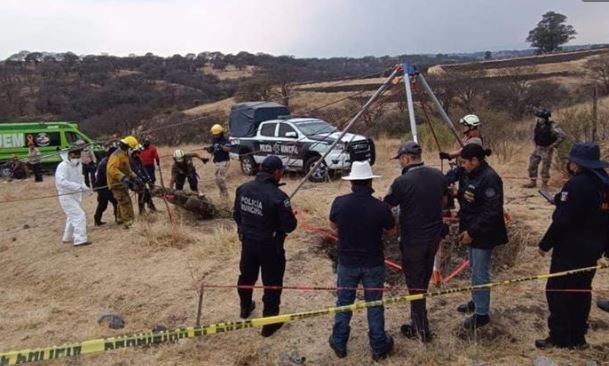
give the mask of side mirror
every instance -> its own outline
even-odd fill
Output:
[[[285,133],[285,137],[290,138],[298,138],[298,134],[296,132],[292,131]]]

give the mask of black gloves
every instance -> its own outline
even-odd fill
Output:
[[[439,158],[442,160],[450,160],[452,159],[449,153],[444,152],[440,152],[439,154]]]

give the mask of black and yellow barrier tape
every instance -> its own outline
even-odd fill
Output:
[[[569,275],[608,268],[604,263],[600,265],[547,274],[543,274],[468,287],[448,289],[420,294],[398,296],[370,302],[356,302],[350,305],[322,309],[318,310],[279,315],[240,321],[219,323],[197,327],[187,327],[162,331],[147,331],[121,336],[93,339],[75,343],[34,349],[25,349],[0,353],[0,366],[21,364],[25,363],[63,358],[124,348],[174,342],[180,339],[191,338],[280,323],[284,323],[326,315],[333,315],[337,313],[360,310],[373,307],[403,302],[407,302],[447,295],[484,289],[488,289],[499,286],[514,284],[527,281],[539,280]]]

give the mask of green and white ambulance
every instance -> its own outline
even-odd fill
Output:
[[[57,150],[70,148],[78,140],[82,140],[86,143],[91,144],[93,149],[96,154],[103,154],[104,150],[101,146],[94,144],[94,141],[79,130],[76,123],[64,122],[21,122],[17,123],[0,123],[0,166],[12,157],[16,156],[20,159],[27,159],[28,151],[28,146],[31,141],[38,147],[43,157],[42,160],[43,165],[50,167],[56,166],[61,160]]]

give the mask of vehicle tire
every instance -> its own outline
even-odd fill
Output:
[[[242,172],[246,175],[251,176],[255,175],[258,169],[258,165],[253,157],[254,156],[247,154],[249,155],[244,155],[240,157],[240,165]]]
[[[7,178],[5,179],[11,178],[12,174],[12,171],[9,165],[7,164],[0,164],[0,178]]]
[[[376,150],[374,142],[372,139],[368,139],[369,144],[371,153],[370,160],[370,164],[372,167],[375,163],[376,159]]]
[[[321,182],[329,180],[329,170],[325,162],[321,162],[323,163],[318,167],[316,171],[309,176],[309,180],[312,182]],[[305,173],[309,172],[321,157],[319,156],[315,156],[306,160],[305,165]]]

